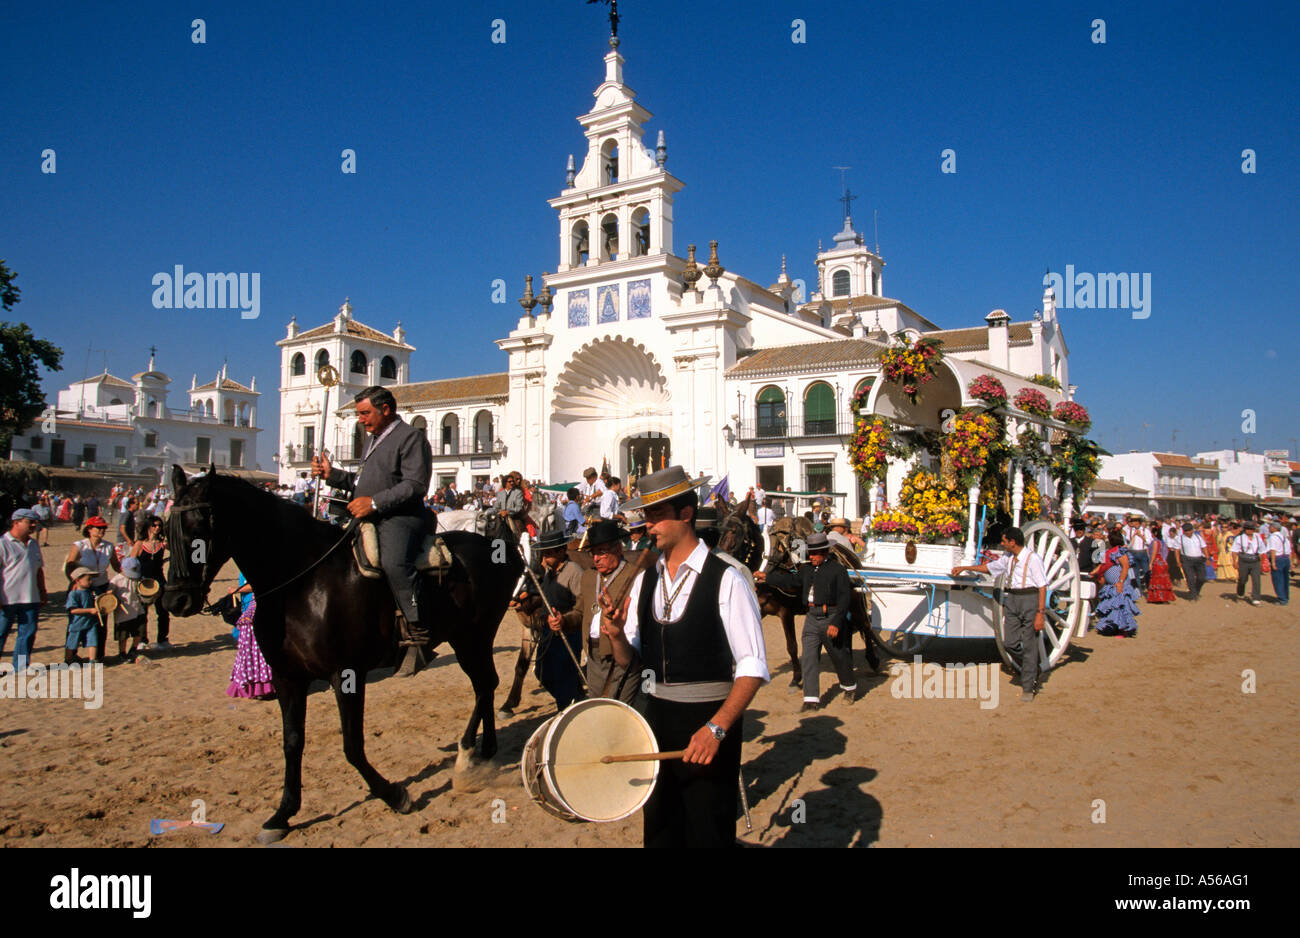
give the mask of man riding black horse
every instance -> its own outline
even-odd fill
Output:
[[[399,644],[407,649],[397,676],[412,677],[425,663],[424,649],[431,637],[426,623],[422,623],[417,603],[421,576],[414,561],[430,525],[437,523],[423,503],[431,477],[431,448],[424,434],[401,419],[396,412],[396,400],[388,389],[371,385],[354,396],[358,420],[371,437],[356,474],[332,467],[329,460],[318,454],[312,460],[312,475],[324,479],[329,485],[351,491],[354,496],[346,508],[353,517],[376,523],[380,550],[380,562],[405,622]]]

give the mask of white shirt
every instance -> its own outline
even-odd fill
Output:
[[[761,506],[766,495],[765,490],[760,486],[755,489],[754,495],[755,503]]]
[[[599,507],[600,517],[604,519],[612,518],[617,513],[619,500],[618,493],[611,490],[605,490],[600,498]]]
[[[1181,536],[1181,529],[1175,525],[1171,524],[1165,527],[1164,532],[1166,546],[1172,549],[1178,549],[1176,545]]]
[[[1131,529],[1127,534],[1127,544],[1130,550],[1146,550],[1149,542],[1150,533],[1140,527],[1136,529]]]
[[[596,571],[596,593],[595,608],[589,628],[589,638],[593,641],[598,641],[600,637],[600,626],[603,613],[599,612],[599,596],[604,589],[621,574],[627,565],[626,560],[621,560],[615,570],[607,576]]]
[[[606,488],[602,480],[597,478],[594,483],[587,483],[585,480],[577,485],[581,496],[585,499],[591,496],[605,494]]]
[[[1267,550],[1276,552],[1277,556],[1289,558],[1290,554],[1290,541],[1285,535],[1280,532],[1272,532],[1269,536],[1267,542]]]
[[[718,608],[734,661],[734,677],[758,677],[765,683],[770,681],[759,609],[755,592],[734,569],[728,568],[723,574],[719,590]],[[688,605],[689,597],[709,552],[702,540],[678,569],[676,581],[668,582],[664,557],[658,558],[657,567],[661,587],[655,590],[653,609],[655,616],[663,619],[665,585],[670,593],[681,583],[681,588],[673,602],[673,618],[665,621],[678,621]],[[646,576],[644,571],[638,575],[630,592],[628,611],[624,631],[628,643],[639,652],[641,647],[638,613],[641,589]]]
[[[41,551],[35,537],[29,537],[25,544],[6,531],[0,538],[0,563],[4,577],[0,581],[0,605],[41,603],[38,575],[43,565]]]
[[[756,512],[758,525],[764,533],[768,533],[775,520],[774,513],[771,508],[761,507]]]
[[[1206,546],[1203,536],[1198,533],[1180,535],[1178,541],[1179,545],[1178,549],[1184,557],[1195,559],[1203,557]]]
[[[996,576],[1006,573],[1010,574],[1005,584],[1006,589],[1027,589],[1047,586],[1047,578],[1042,559],[1025,545],[1021,550],[1018,556],[1008,553],[989,562],[987,566],[990,574]]]
[[[1256,534],[1240,534],[1231,541],[1230,552],[1235,554],[1244,553],[1260,554],[1267,550],[1264,540]]]
[[[293,486],[293,494],[303,494],[308,490],[309,484],[307,479],[300,477],[295,480]]]

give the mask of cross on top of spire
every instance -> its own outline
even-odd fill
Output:
[[[851,212],[851,201],[855,200],[859,197],[852,194],[850,189],[846,188],[843,196],[837,200],[844,203],[844,216],[847,221],[849,219]]]

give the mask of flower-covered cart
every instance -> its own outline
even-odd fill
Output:
[[[984,563],[999,553],[990,536],[999,523],[1023,527],[1027,547],[1042,557],[1048,580],[1045,627],[1039,636],[1044,667],[1053,667],[1063,659],[1072,635],[1086,630],[1088,603],[1096,587],[1080,575],[1076,551],[1065,530],[1043,517],[1040,485],[1050,482],[1057,490],[1060,515],[1068,525],[1077,488],[1081,501],[1097,472],[1097,445],[1081,437],[1089,423],[1086,409],[1069,400],[1053,405],[1038,388],[1023,388],[1013,397],[991,373],[976,374],[956,395],[949,375],[946,408],[916,406],[921,381],[914,370],[896,382],[887,372],[880,388],[855,400],[857,432],[850,442],[850,458],[864,485],[873,486],[892,470],[906,473],[885,510],[875,513],[861,568],[849,571],[859,588],[869,593],[873,635],[885,651],[903,659],[920,652],[935,639],[995,639],[1007,664],[1017,666],[1002,644],[1002,584],[990,575],[951,576],[954,566]],[[939,373],[943,355],[926,355],[921,365]],[[897,419],[889,418],[888,394],[895,397]]]

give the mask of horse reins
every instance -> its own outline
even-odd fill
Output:
[[[168,519],[168,547],[178,567],[179,579],[189,579],[192,570],[184,544],[184,535],[181,515],[186,511],[212,507],[211,502],[199,502],[183,506],[175,505]],[[342,535],[326,552],[299,573],[271,589],[255,592],[260,599],[277,592],[300,579],[325,561],[352,533],[360,519],[354,517],[345,525]],[[185,592],[187,587],[166,583],[163,591]],[[205,540],[204,562],[200,565],[204,570],[207,566],[207,552],[211,542]],[[205,578],[201,585],[205,595],[212,582]]]

